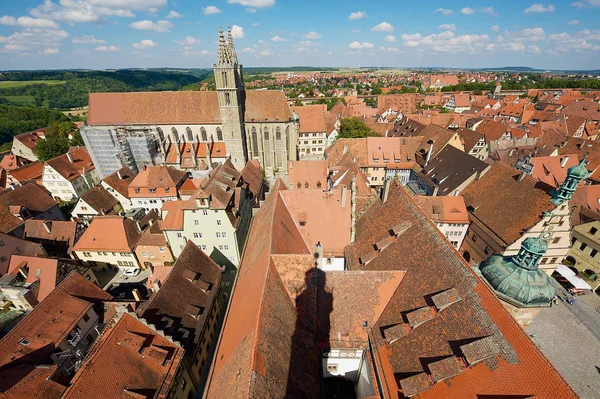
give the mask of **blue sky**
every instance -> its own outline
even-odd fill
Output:
[[[215,59],[219,26],[233,26],[239,58],[245,66],[276,66],[309,65],[319,66],[476,67],[524,66],[553,69],[598,69],[600,63],[600,0],[578,0],[545,2],[529,1],[449,1],[261,0],[4,0],[0,6],[0,69],[109,68],[142,67],[210,67]]]

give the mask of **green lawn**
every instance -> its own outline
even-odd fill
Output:
[[[34,96],[28,95],[19,95],[15,96],[5,95],[0,95],[0,97],[4,98],[11,102],[11,103],[16,104],[23,106],[34,106]]]
[[[67,81],[55,80],[32,80],[28,81],[0,81],[0,89],[6,88],[10,88],[26,86],[34,84],[45,84],[52,85],[65,84]]]

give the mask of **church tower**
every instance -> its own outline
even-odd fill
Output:
[[[227,153],[231,156],[231,160],[235,167],[241,170],[247,161],[247,155],[244,122],[244,112],[245,96],[243,83],[242,66],[239,65],[230,28],[228,30],[228,36],[227,40],[221,28],[219,34],[219,41],[218,58],[217,63],[213,65],[218,101],[223,131],[223,141],[225,142]]]

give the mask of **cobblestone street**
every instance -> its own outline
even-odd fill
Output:
[[[595,311],[595,306],[600,305],[600,297],[588,291],[586,295],[578,298],[575,304],[571,305],[561,302],[549,308],[542,309],[527,330],[546,356],[563,375],[579,395],[584,399],[600,399],[600,314]],[[557,293],[564,297],[565,290],[558,289]]]

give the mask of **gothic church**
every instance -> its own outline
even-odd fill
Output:
[[[217,91],[138,92],[132,93],[90,93],[88,123],[81,132],[87,148],[102,179],[125,165],[137,171],[144,165],[164,164],[184,170],[199,171],[208,169],[215,163],[230,158],[239,171],[248,160],[257,159],[265,170],[268,177],[287,172],[287,160],[296,160],[297,122],[283,91],[253,90],[245,92],[243,80],[243,67],[239,64],[230,29],[226,38],[222,29],[219,33],[218,59],[213,67]]]

